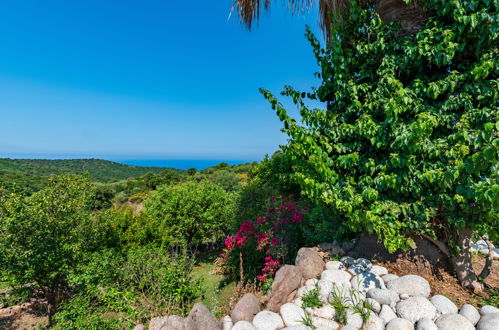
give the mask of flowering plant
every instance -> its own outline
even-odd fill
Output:
[[[262,281],[266,281],[271,279],[281,264],[289,258],[294,250],[297,240],[297,235],[299,235],[298,227],[302,222],[304,218],[304,213],[308,208],[300,205],[291,198],[280,199],[273,197],[271,207],[269,207],[265,216],[256,217],[253,221],[247,220],[243,221],[235,234],[226,238],[224,250],[221,256],[228,261],[229,265],[236,274],[239,265],[240,277],[253,278]]]

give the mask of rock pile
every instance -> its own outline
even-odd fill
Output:
[[[386,268],[372,264],[369,260],[361,258],[356,259],[346,256],[337,261],[323,262],[319,251],[303,247],[299,252],[294,265],[283,265],[276,274],[266,309],[262,310],[258,298],[251,294],[247,294],[237,303],[230,316],[226,316],[222,322],[216,320],[202,304],[197,304],[187,318],[172,316],[150,320],[149,329],[210,330],[214,329],[233,330],[275,330],[279,329],[292,330],[333,330],[337,329],[350,330],[358,329],[373,330],[466,330],[470,329],[487,330],[499,329],[499,309],[492,306],[483,306],[479,311],[473,306],[466,304],[459,308],[444,295],[431,295],[431,287],[425,279],[416,275],[397,276],[389,273]]]

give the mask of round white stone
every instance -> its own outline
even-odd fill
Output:
[[[328,319],[333,319],[335,315],[335,308],[330,305],[326,304],[321,307],[317,308],[314,308],[313,313],[313,315],[321,318]]]
[[[474,330],[475,328],[471,322],[461,315],[457,314],[444,314],[438,318],[435,322],[439,330]]]
[[[235,324],[234,325],[231,330],[256,330],[256,327],[248,321],[242,320],[240,321],[239,321]]]
[[[323,280],[327,280],[331,282],[339,285],[342,284],[349,286],[350,280],[352,276],[352,275],[345,271],[341,270],[324,270],[326,271],[322,272],[321,279]]]
[[[315,328],[324,328],[332,330],[335,330],[339,328],[339,325],[335,321],[318,317],[313,317],[312,323]]]
[[[417,322],[420,319],[426,317],[432,319],[436,316],[437,311],[434,305],[427,299],[421,296],[414,296],[402,301],[398,303],[396,308],[398,317],[408,320],[413,323]]]
[[[438,313],[443,314],[456,314],[458,313],[458,309],[456,305],[450,300],[446,297],[442,295],[434,295],[430,300],[432,304],[436,307]]]
[[[275,330],[283,328],[285,326],[283,321],[280,315],[276,313],[269,311],[261,311],[254,317],[253,321],[253,325],[259,330]]]
[[[474,326],[477,324],[480,319],[480,314],[477,309],[473,306],[469,304],[464,304],[461,308],[459,312],[459,314],[463,316],[469,320]]]
[[[388,270],[385,267],[377,265],[373,265],[369,272],[371,272],[377,275],[381,276],[386,275],[388,274]]]
[[[309,279],[305,282],[305,286],[310,287],[315,287],[318,282],[318,279],[312,278],[313,279]]]
[[[367,297],[375,300],[381,304],[383,304],[390,305],[390,304],[399,302],[400,300],[399,296],[395,291],[387,289],[372,288],[367,291]]]
[[[429,297],[431,290],[430,286],[427,280],[420,276],[414,275],[406,275],[397,279],[389,281],[387,285],[388,289],[390,289],[396,292],[400,295],[402,294],[406,294],[410,296],[418,296]]]
[[[368,319],[365,323],[362,328],[364,330],[384,330],[385,326],[385,322],[379,317],[375,314],[374,313],[370,313],[370,315]]]
[[[363,258],[359,258],[354,262],[358,265],[362,266],[363,268],[367,270],[371,268],[372,266],[372,264],[370,260]]]
[[[416,325],[416,330],[438,330],[438,328],[435,323],[431,319],[427,318],[423,318],[419,320]]]
[[[326,270],[341,270],[346,268],[344,264],[342,262],[338,261],[330,261],[326,263]]]
[[[385,283],[386,285],[389,281],[397,279],[400,277],[394,274],[386,274],[381,276],[383,280]]]
[[[397,317],[396,313],[394,312],[392,308],[387,305],[382,305],[381,312],[380,310],[379,317],[384,320],[385,323],[389,323],[392,319],[396,319]]]
[[[371,305],[371,310],[375,312],[378,315],[381,310],[381,304],[377,301],[371,298],[367,298],[366,301],[367,302]]]
[[[356,275],[366,271],[367,270],[363,267],[359,265],[354,264],[354,265],[349,266],[347,270],[353,275],[355,276]]]
[[[370,272],[363,272],[353,277],[350,282],[353,288],[360,291],[365,292],[373,288],[377,288],[384,289],[385,287],[384,281],[382,280],[380,276]]]
[[[280,307],[280,314],[286,326],[298,325],[302,324],[303,319],[305,318],[305,314],[304,310],[300,307],[292,303],[286,303]]]
[[[481,307],[480,312],[480,313],[482,316],[488,314],[495,313],[499,313],[499,308],[489,305],[485,305]]]
[[[332,291],[334,286],[333,283],[327,280],[321,280],[317,282],[317,287],[319,291],[319,296],[320,300],[324,303],[327,303],[329,299],[329,296]]]
[[[346,266],[349,266],[354,264],[355,263],[355,259],[349,256],[345,256],[341,258],[340,261],[341,262]]]
[[[481,318],[477,324],[476,330],[495,330],[499,329],[499,313],[490,313],[481,317]]]
[[[392,320],[386,325],[386,330],[414,330],[414,328],[413,323],[405,319],[400,318],[396,318]]]
[[[353,310],[351,309],[347,309],[346,314],[346,324],[357,328],[361,328],[363,323],[363,321],[361,315],[357,313]]]

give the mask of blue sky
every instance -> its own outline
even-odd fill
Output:
[[[204,1],[124,0],[39,0],[3,1],[0,16],[0,156],[77,157],[136,158],[164,158],[259,159],[277,149],[287,138],[279,131],[282,125],[258,91],[259,86],[278,93],[286,83],[305,90],[317,84],[313,74],[317,69],[310,47],[304,37],[305,24],[311,25],[318,34],[316,10],[293,17],[284,6],[274,6],[270,15],[263,15],[258,25],[250,32],[240,24],[236,14],[227,20],[233,0]]]

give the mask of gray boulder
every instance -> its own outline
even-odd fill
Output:
[[[282,318],[285,325],[288,326],[298,325],[302,324],[302,321],[305,317],[305,311],[300,307],[292,303],[285,303],[287,304],[283,304],[280,308],[280,314]]]
[[[431,298],[431,302],[436,308],[438,313],[443,314],[456,314],[458,313],[458,309],[456,305],[450,300],[446,297],[442,295],[436,295]]]
[[[324,270],[325,264],[322,258],[319,253],[315,249],[311,248],[299,248],[295,261],[296,265],[302,268],[302,274],[305,279],[315,278]]]
[[[481,318],[477,324],[476,329],[479,330],[495,330],[499,329],[499,313],[490,313],[481,317]]]
[[[367,259],[363,258],[359,258],[354,262],[358,265],[362,267],[366,270],[367,270],[371,269],[372,265],[371,261]]]
[[[339,325],[335,321],[318,317],[313,317],[312,319],[312,323],[315,328],[318,329],[323,328],[331,330],[335,330],[339,328]]]
[[[464,304],[461,308],[459,312],[459,314],[465,317],[475,326],[478,322],[480,318],[480,314],[477,309],[473,306],[469,304]]]
[[[386,326],[385,329],[388,330],[414,330],[414,328],[413,323],[405,319],[399,318],[394,318],[396,319],[392,319]]]
[[[283,321],[280,315],[271,311],[261,311],[254,317],[253,321],[253,325],[259,330],[275,330],[283,328],[285,326]]]
[[[348,267],[349,266],[354,264],[355,263],[355,259],[349,256],[345,256],[340,259],[340,260],[344,265]]]
[[[364,324],[362,328],[364,330],[384,330],[385,326],[385,322],[379,317],[375,314],[374,313],[370,313],[370,315],[368,319]]]
[[[346,268],[344,264],[342,262],[338,261],[331,261],[327,262],[325,266],[326,266],[326,270],[341,270]]]
[[[237,303],[232,311],[231,316],[232,320],[236,323],[242,320],[251,322],[256,314],[261,310],[259,301],[257,297],[251,293],[247,293]]]
[[[326,319],[333,319],[336,313],[335,308],[328,304],[326,304],[321,307],[317,307],[313,309],[313,314],[314,316]]]
[[[189,320],[181,317],[177,315],[170,315],[172,316],[161,317],[157,317],[150,320],[148,329],[151,330],[197,330],[196,325]],[[214,328],[216,329],[222,329],[221,328]]]
[[[363,321],[363,320],[360,314],[356,313],[353,309],[347,309],[346,314],[346,325],[349,325],[353,327],[360,328],[362,327]]]
[[[483,317],[483,315],[495,313],[499,313],[499,308],[489,305],[485,305],[480,308],[480,313]]]
[[[458,314],[444,314],[438,318],[435,322],[439,330],[474,330],[475,328],[471,322],[463,316]]]
[[[379,317],[384,320],[385,323],[389,323],[392,319],[396,319],[397,317],[396,313],[394,312],[390,306],[386,305],[382,305],[381,312],[380,310]]]
[[[222,325],[220,321],[212,315],[206,306],[201,303],[197,303],[191,310],[187,318],[186,319],[185,324],[190,324],[194,325],[196,330],[218,330],[222,329]]]
[[[277,312],[282,304],[286,303],[290,294],[294,291],[300,286],[302,277],[302,272],[301,267],[290,265],[283,265],[276,273],[272,286],[271,291],[271,295],[267,307],[270,311]]]
[[[368,291],[369,289],[376,288],[382,289],[386,287],[381,277],[373,273],[369,272],[363,272],[353,277],[350,282],[352,287],[357,290],[364,292]]]
[[[377,265],[373,265],[371,269],[369,270],[373,273],[380,276],[386,275],[388,274],[388,270],[385,267]]]
[[[383,280],[385,283],[386,284],[390,281],[394,280],[399,278],[400,277],[394,274],[386,274],[381,276]]]
[[[416,330],[438,330],[438,328],[436,324],[431,319],[427,318],[423,318],[419,320],[416,325]]]
[[[394,291],[393,290],[376,288],[372,288],[367,291],[367,297],[375,300],[378,302],[383,305],[384,304],[389,305],[393,303],[396,303],[400,301],[399,295]]]
[[[402,294],[406,294],[410,296],[418,296],[429,297],[431,290],[430,286],[427,280],[420,276],[414,275],[405,275],[387,283],[387,288],[392,290],[396,292],[400,295]]]
[[[427,299],[421,296],[415,296],[399,302],[396,306],[397,315],[401,318],[408,320],[413,323],[417,322],[420,319],[426,317],[430,319],[434,319],[437,311],[434,305]]]

